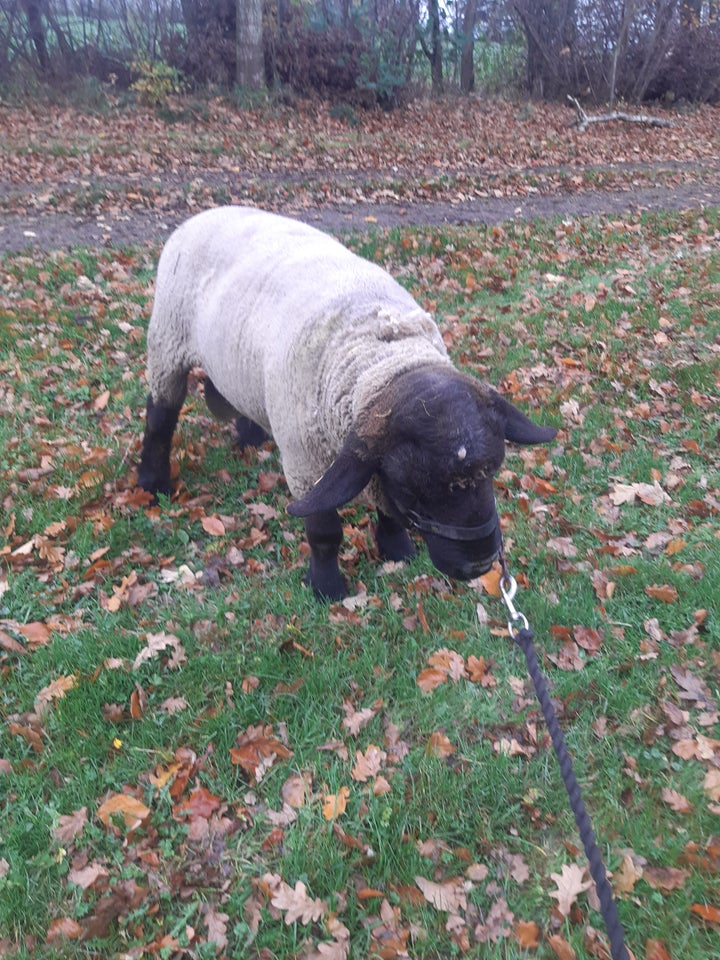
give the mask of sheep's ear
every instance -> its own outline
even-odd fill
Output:
[[[512,442],[523,445],[528,445],[546,443],[554,439],[558,431],[553,427],[537,425],[527,417],[518,409],[497,393],[497,406],[505,421],[505,439]]]
[[[348,502],[360,493],[370,480],[377,467],[375,459],[369,456],[363,444],[359,443],[356,436],[352,435],[346,442],[334,462],[305,496],[289,504],[287,509],[291,515],[303,517],[317,513],[336,509]]]

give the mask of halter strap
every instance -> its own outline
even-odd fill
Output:
[[[413,510],[405,510],[402,515],[412,527],[421,533],[428,533],[452,540],[463,541],[470,541],[482,539],[493,533],[498,525],[498,518],[496,513],[485,523],[475,526],[460,526],[452,524],[446,524],[422,517]]]

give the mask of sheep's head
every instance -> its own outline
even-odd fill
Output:
[[[489,387],[444,365],[411,371],[395,379],[376,399],[354,426],[336,460],[306,496],[288,506],[292,514],[303,516],[340,507],[361,492],[373,476],[377,477],[385,504],[379,505],[407,527],[415,528],[425,540],[432,562],[443,573],[465,581],[486,572],[499,554],[500,533],[492,482],[504,459],[505,439],[520,444],[546,443],[557,434],[553,428],[538,426]]]

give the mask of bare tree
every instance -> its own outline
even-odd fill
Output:
[[[441,22],[439,0],[428,0],[428,21],[426,30],[418,29],[418,36],[421,47],[430,64],[432,89],[434,93],[441,93],[443,89],[443,56],[441,34]]]
[[[461,90],[465,93],[469,93],[474,89],[475,83],[474,58],[474,33],[476,24],[478,5],[478,0],[466,0],[462,24],[460,82]]]
[[[237,0],[236,13],[236,82],[241,87],[254,90],[260,89],[265,85],[264,68],[262,0]]]

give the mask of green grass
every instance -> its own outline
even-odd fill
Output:
[[[225,914],[226,955],[288,958],[333,938],[333,915],[349,930],[349,956],[553,958],[547,936],[558,932],[584,957],[583,936],[602,922],[582,894],[567,920],[554,911],[552,873],[585,860],[519,651],[506,638],[500,601],[476,587],[443,582],[423,552],[405,568],[382,571],[373,555],[368,517],[349,508],[342,560],[355,591],[364,584],[369,601],[355,610],[317,605],[301,582],[306,559],[301,526],[284,512],[289,496],[273,449],[239,458],[192,392],[176,442],[181,482],[174,500],[146,510],[132,495],[145,398],[143,339],[156,250],[76,251],[6,257],[0,263],[0,564],[0,932],[0,950],[18,956],[217,955],[208,937],[208,909]],[[424,231],[400,230],[345,238],[355,249],[387,266],[437,317],[457,364],[491,381],[537,419],[563,428],[549,448],[509,453],[496,486],[511,564],[522,585],[516,602],[530,619],[607,864],[616,874],[629,850],[646,871],[618,900],[630,947],[642,957],[647,937],[663,941],[670,955],[705,960],[717,951],[717,928],[689,909],[696,904],[719,907],[717,823],[705,777],[717,768],[720,541],[718,213],[636,216],[621,225],[602,219]],[[488,661],[494,686],[460,679],[423,694],[417,679],[441,647]],[[468,883],[458,934],[446,930],[447,913],[424,901],[414,878],[451,882],[481,863],[488,877]],[[264,728],[292,751],[254,780],[229,754],[248,728]],[[319,921],[287,923],[269,900],[268,873],[328,903]],[[107,797],[125,792],[150,810],[135,829],[97,816]],[[373,745],[386,752],[379,768],[389,792],[352,778],[357,756]],[[670,500],[613,504],[615,485],[658,481]],[[575,626],[599,630],[603,643],[595,656],[574,648],[576,669],[562,669]],[[175,664],[169,648],[132,666],[154,634],[172,634],[185,652]],[[498,901],[515,917],[492,941],[477,934]],[[306,778],[306,800],[289,819],[282,800],[292,774]],[[537,924],[541,945],[528,952],[510,933],[519,920]],[[347,807],[334,824],[323,816],[323,799],[347,787]],[[88,821],[77,835],[58,840],[60,820],[86,807]],[[443,758],[427,748],[434,734],[446,736],[454,750]],[[41,693],[64,677],[75,682],[44,706]],[[671,810],[663,789],[683,794],[693,812]],[[694,677],[704,693],[684,696],[677,669]],[[201,787],[216,799],[212,813],[191,806]],[[699,756],[683,760],[672,748],[679,743],[701,744]],[[344,719],[369,709],[367,725],[351,734]],[[226,532],[211,536],[201,522],[217,513]],[[48,628],[38,644],[20,629],[39,622]],[[88,865],[100,871],[86,889],[74,882]],[[278,511],[262,522],[251,511],[260,500]],[[675,589],[671,603],[646,592],[655,585]]]

